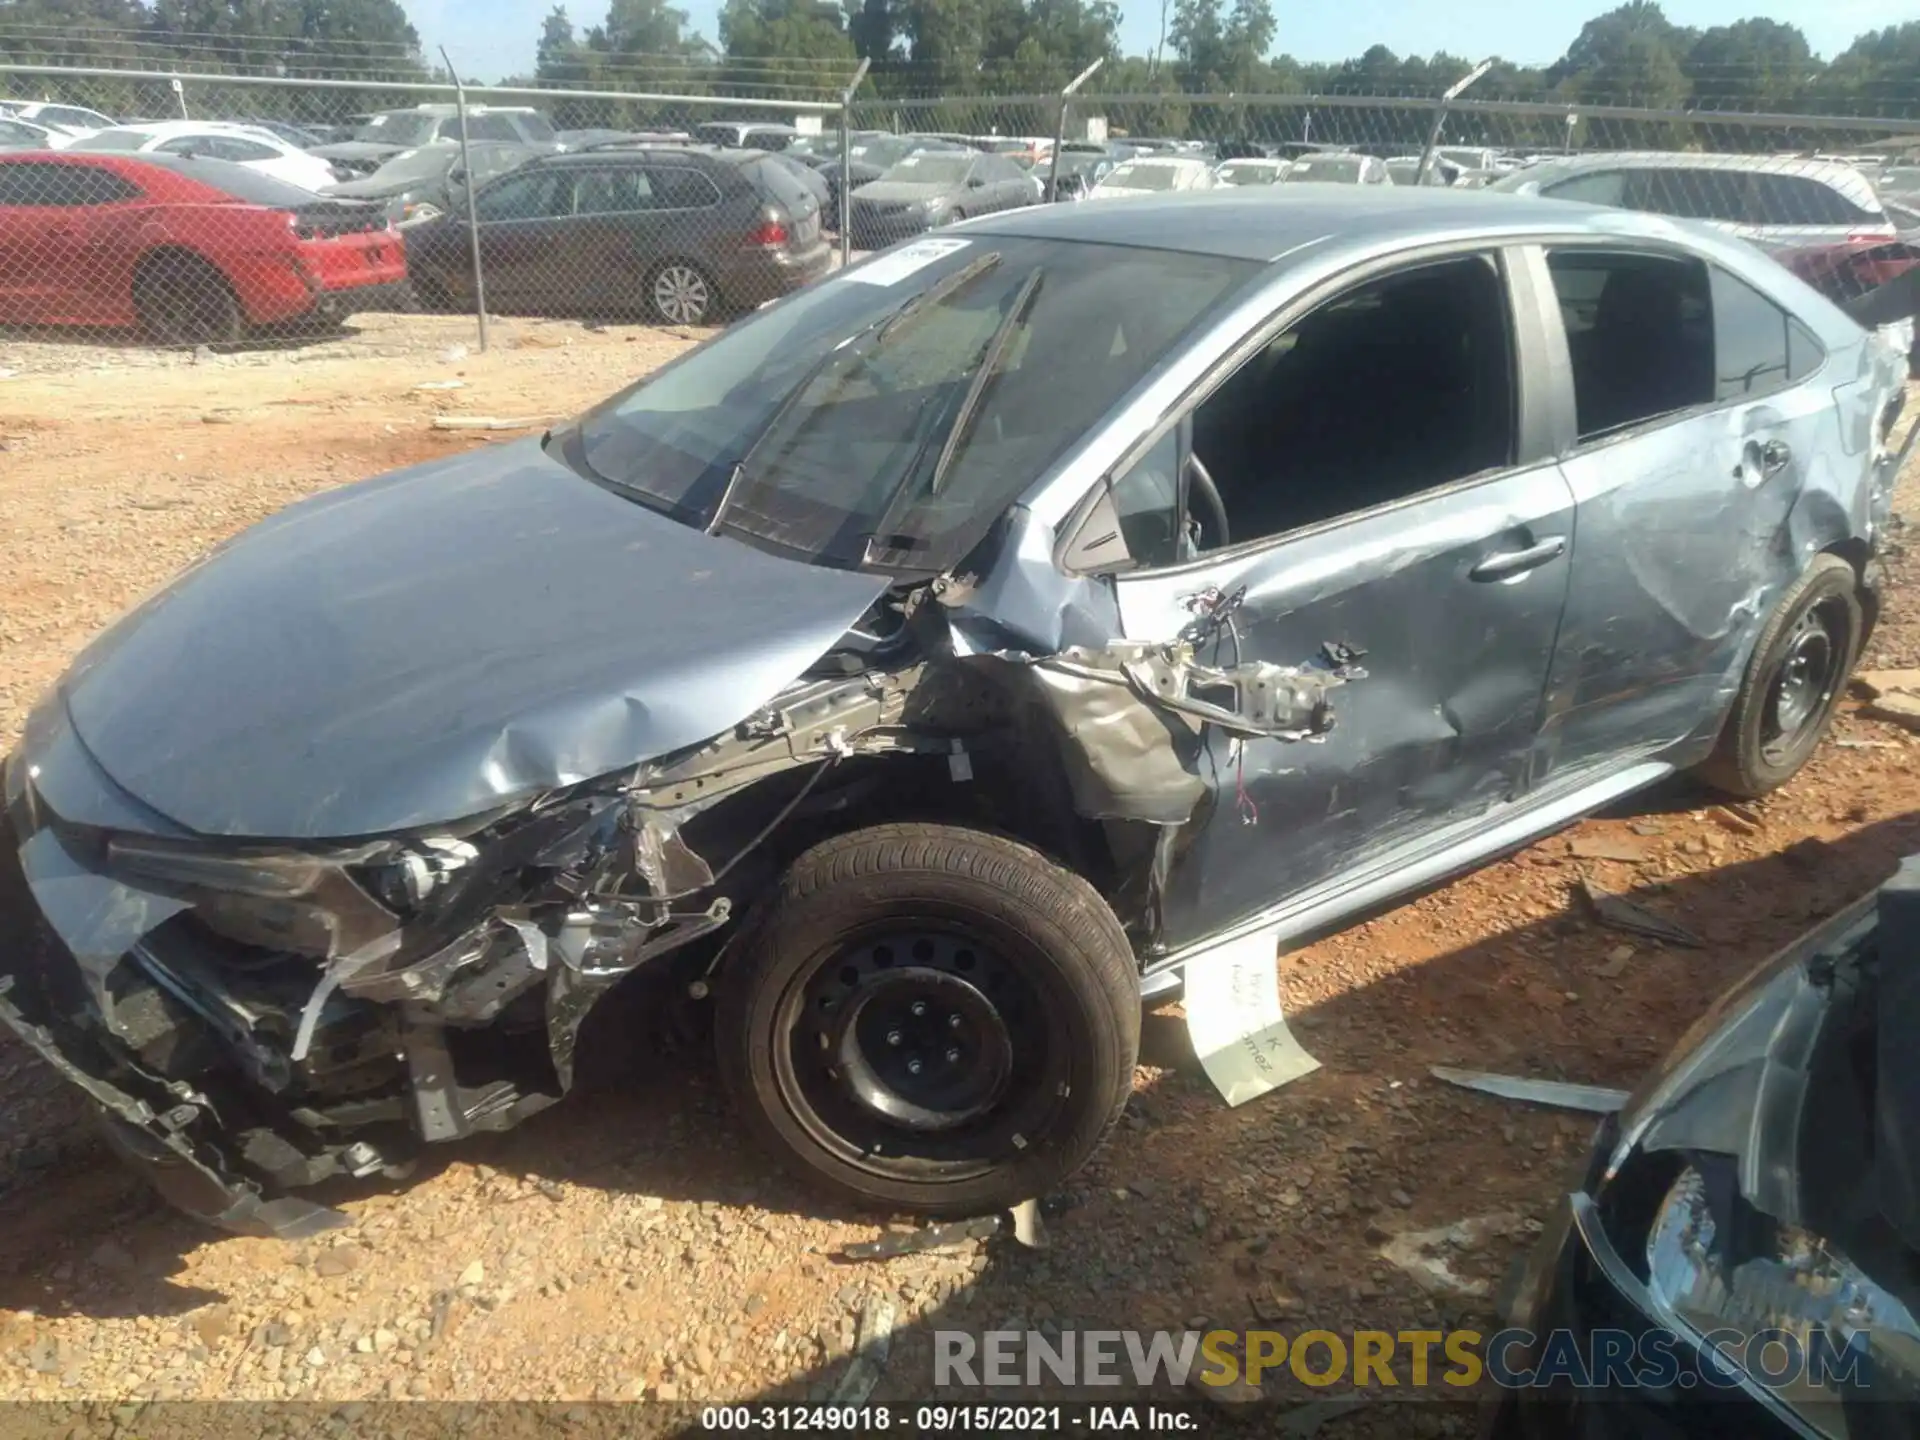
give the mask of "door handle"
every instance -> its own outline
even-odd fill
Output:
[[[1553,536],[1523,550],[1496,553],[1485,558],[1468,573],[1475,582],[1495,582],[1517,577],[1548,563],[1564,554],[1566,549],[1565,536]]]

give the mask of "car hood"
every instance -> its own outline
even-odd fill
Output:
[[[875,181],[859,188],[852,198],[865,202],[877,204],[908,204],[944,200],[953,194],[952,186],[924,183]]]
[[[346,161],[385,160],[414,147],[382,142],[348,141],[314,147],[304,153],[329,161]]]
[[[327,185],[320,193],[330,198],[369,200],[388,199],[417,192],[427,192],[437,188],[445,188],[447,182],[443,176],[437,180],[423,178],[407,181],[379,180],[370,178]]]
[[[75,732],[97,763],[131,795],[187,829],[211,835],[312,841],[397,832],[474,816],[556,787],[611,773],[711,737],[752,714],[829,649],[887,587],[884,577],[805,566],[690,528],[584,479],[528,442],[420,466],[303,501],[242,534],[121,620],[88,648],[61,685]]]

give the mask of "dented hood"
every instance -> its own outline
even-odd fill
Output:
[[[689,528],[581,478],[530,441],[422,466],[303,501],[243,534],[120,621],[85,651],[62,685],[76,734],[109,776],[139,799],[186,828],[215,836],[314,840],[387,833],[460,819],[697,743],[752,714],[833,645],[887,586],[884,577],[806,566]]]

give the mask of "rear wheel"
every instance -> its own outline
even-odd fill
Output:
[[[438,276],[422,272],[411,276],[411,284],[416,300],[423,309],[434,312],[449,312],[456,308],[455,296],[447,283]]]
[[[246,332],[246,315],[225,276],[212,264],[196,256],[181,254],[156,257],[141,265],[134,282],[134,306],[142,329],[156,342],[172,345],[209,345],[238,342]]]
[[[690,261],[670,260],[656,267],[648,276],[646,298],[649,309],[656,318],[668,324],[685,325],[701,325],[711,322],[718,310],[718,294],[713,282],[703,269]]]
[[[747,1120],[766,1143],[804,1174],[856,1201],[947,1215],[984,1213],[1044,1194],[1086,1160],[1127,1102],[1138,1045],[1140,999],[1133,953],[1109,907],[1085,881],[1019,842],[954,827],[892,824],[840,836],[801,856],[754,920],[721,982],[717,1035],[723,1076]]]
[[[1783,785],[1804,766],[1824,735],[1857,657],[1863,633],[1863,614],[1857,578],[1851,565],[1835,555],[1817,555],[1806,571],[1781,600],[1759,638],[1714,754],[1699,769],[1705,782],[1738,797],[1757,798]]]

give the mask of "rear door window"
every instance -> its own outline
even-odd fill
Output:
[[[1750,223],[1773,226],[1813,225],[1844,226],[1878,221],[1884,219],[1855,204],[1831,187],[1809,177],[1766,173],[1751,175]]]
[[[651,166],[647,171],[655,198],[655,204],[661,208],[680,209],[709,208],[718,204],[721,198],[718,188],[708,176],[695,169],[679,166]]]
[[[1715,267],[1710,273],[1715,355],[1716,399],[1724,401],[1756,398],[1782,389],[1818,368],[1824,356],[1817,340],[1785,310],[1741,280]]]
[[[1657,255],[1570,249],[1549,252],[1548,262],[1558,296],[1572,363],[1579,438],[1585,441],[1671,413],[1709,403],[1716,397],[1716,358],[1707,267],[1701,262]]]
[[[653,209],[656,204],[648,174],[637,166],[575,172],[573,213],[578,216],[597,216],[630,214]]]
[[[1625,190],[1627,207],[1682,218],[1748,223],[1747,174],[1739,171],[1686,167],[1661,167],[1630,172]]]

